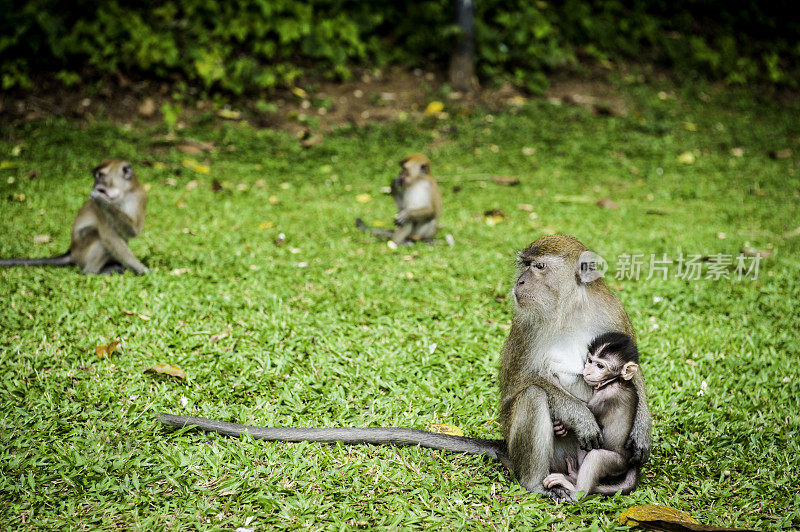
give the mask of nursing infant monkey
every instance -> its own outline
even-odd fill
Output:
[[[252,438],[279,441],[301,441],[412,445],[448,451],[484,455],[500,461],[514,473],[519,483],[528,490],[556,500],[575,500],[575,491],[558,481],[547,486],[542,482],[553,473],[568,473],[566,458],[577,458],[580,451],[604,450],[604,436],[595,416],[586,404],[593,398],[592,388],[583,378],[588,344],[607,333],[622,333],[633,339],[634,334],[630,321],[618,299],[612,294],[595,268],[596,258],[574,236],[550,235],[538,239],[518,254],[516,281],[513,288],[514,313],[509,334],[502,351],[500,365],[500,422],[505,439],[483,439],[437,434],[416,429],[375,427],[355,428],[314,428],[256,427],[190,416],[159,414],[160,422],[171,427],[196,426],[201,429],[231,435],[249,434]],[[642,371],[637,369],[630,377],[630,394],[624,395],[630,406],[622,413],[626,429],[614,432],[611,445],[623,457],[621,468],[636,469],[648,460],[651,442],[651,420]],[[554,431],[554,420],[571,429],[562,437],[557,437]],[[595,470],[604,482],[605,470]]]
[[[425,156],[416,152],[400,161],[401,171],[391,184],[391,192],[398,211],[394,219],[396,227],[393,231],[368,227],[360,218],[356,218],[356,226],[360,229],[392,241],[397,245],[408,244],[419,241],[432,241],[436,233],[438,221],[442,210],[442,199],[439,187],[431,172],[431,161]]]
[[[601,447],[587,451],[579,450],[577,460],[569,455],[566,459],[568,475],[553,472],[542,481],[545,488],[563,487],[574,499],[580,492],[584,495],[595,493],[609,495],[619,492],[627,494],[635,489],[639,476],[639,467],[629,465],[630,454],[625,448],[625,443],[630,433],[633,422],[637,397],[631,380],[638,370],[639,353],[633,340],[625,334],[613,332],[601,335],[590,344],[583,374],[584,381],[593,388],[593,393],[586,405],[595,416],[602,429],[603,442]],[[559,436],[566,436],[569,428],[557,419],[554,423],[554,432]],[[599,484],[604,480],[625,475],[617,484]]]
[[[130,164],[124,161],[111,159],[103,162],[92,171],[95,182],[89,197],[77,214],[72,228],[71,245],[67,252],[59,256],[30,259],[0,259],[0,266],[33,266],[46,265],[57,266],[78,265],[85,274],[121,273],[126,268],[140,274],[150,272],[133,254],[126,242],[140,233],[143,228],[147,198],[145,190],[139,182]]]

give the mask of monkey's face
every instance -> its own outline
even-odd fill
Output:
[[[512,291],[516,305],[520,309],[545,312],[563,304],[568,292],[577,290],[574,278],[572,265],[568,264],[563,257],[550,255],[540,256],[532,255],[527,249],[518,254],[517,263],[517,280]]]
[[[619,377],[626,381],[631,379],[638,369],[638,364],[631,361],[624,362],[621,356],[615,353],[606,353],[598,354],[589,352],[587,358],[583,372],[584,381],[591,386],[596,387],[616,378]]]
[[[430,172],[430,162],[427,157],[420,154],[414,154],[400,161],[401,171],[393,182],[393,186],[398,187],[407,187]]]
[[[591,386],[598,385],[618,374],[619,368],[613,363],[614,361],[588,353],[583,371],[583,375],[585,382]]]
[[[134,185],[136,181],[136,177],[130,164],[124,161],[114,160],[109,160],[102,163],[92,171],[94,179],[94,185],[93,190],[109,199],[112,202],[122,198]]]

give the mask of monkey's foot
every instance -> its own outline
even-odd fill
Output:
[[[556,487],[549,489],[544,490],[544,496],[556,501],[560,502],[573,503],[577,502],[577,499],[573,493],[567,489],[560,486],[556,486]]]
[[[544,478],[542,483],[545,488],[552,489],[559,487],[563,488],[570,491],[574,491],[575,487],[571,480],[562,473],[553,473]]]
[[[530,487],[524,486],[533,493],[538,494],[544,497],[555,501],[571,503],[578,502],[574,495],[568,490],[560,486],[555,486],[552,488],[546,488],[542,486],[539,486],[532,489]]]

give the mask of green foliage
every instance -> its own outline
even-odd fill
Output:
[[[0,21],[0,47],[3,88],[29,88],[31,73],[66,71],[81,73],[86,65],[102,74],[119,70],[164,78],[179,77],[210,90],[223,90],[239,94],[292,85],[305,71],[312,70],[332,78],[349,79],[353,65],[381,65],[392,62],[423,64],[431,60],[444,65],[459,33],[450,0],[349,2],[338,0],[245,0],[234,2],[219,0],[159,0],[148,5],[124,0],[77,1],[57,0],[13,1],[5,12],[9,15]],[[545,72],[576,63],[578,55],[603,60],[645,57],[733,84],[757,81],[795,85],[799,54],[800,24],[773,7],[750,0],[734,0],[728,14],[719,14],[712,3],[696,0],[660,3],[613,0],[550,2],[483,0],[476,3],[475,35],[477,71],[484,80],[511,79],[538,92],[546,86]]]
[[[531,3],[524,0],[515,0],[508,2],[479,2],[476,17],[476,37],[479,75],[489,79],[495,79],[510,75],[518,83],[527,87],[534,92],[541,92],[547,88],[547,80],[542,72],[566,65],[574,61],[574,55],[570,47],[566,45],[558,28],[558,14],[543,2]]]
[[[174,131],[176,125],[183,111],[182,106],[178,103],[166,102],[161,105],[161,113],[163,116],[165,124],[170,132]]]

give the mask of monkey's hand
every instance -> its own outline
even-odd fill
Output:
[[[581,449],[588,451],[602,446],[603,440],[601,430],[594,416],[589,410],[584,403],[566,398],[558,400],[554,397],[551,401],[551,409],[552,417],[559,420],[574,431]]]
[[[576,478],[578,474],[578,466],[577,462],[574,457],[568,456],[565,458],[568,475],[573,478]]]
[[[644,464],[649,458],[651,443],[651,436],[649,428],[643,431],[636,430],[635,424],[625,444],[625,449],[630,452],[629,464],[639,466]]]
[[[407,224],[410,220],[410,213],[406,210],[402,210],[397,213],[394,219],[394,224],[397,226],[402,226]]]
[[[580,448],[586,451],[602,447],[603,441],[602,432],[594,419],[592,419],[593,423],[593,427],[589,424],[585,424],[582,431],[580,427],[575,429],[576,434]]]
[[[628,438],[625,444],[625,449],[630,452],[629,464],[635,466],[641,466],[648,460],[651,446],[651,436],[652,418],[647,404],[645,383],[641,372],[637,372],[634,377],[633,381],[637,394],[637,407],[632,428]]]
[[[562,437],[567,435],[569,428],[565,425],[559,420],[554,420],[553,425],[554,433],[558,436]]]
[[[93,189],[89,196],[91,200],[100,205],[110,205],[111,203],[109,198],[104,194],[98,191]]]

